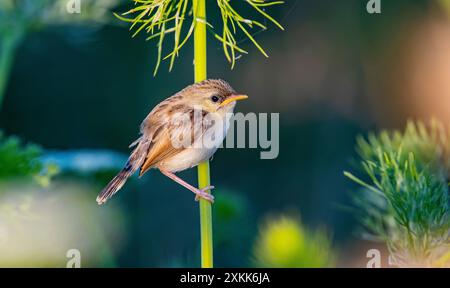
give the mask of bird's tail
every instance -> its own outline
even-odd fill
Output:
[[[125,183],[127,179],[131,176],[133,172],[129,163],[127,163],[127,165],[118,173],[98,195],[96,200],[99,205],[103,204],[104,203],[116,193]]]
[[[127,180],[140,166],[145,158],[147,147],[145,143],[136,141],[138,144],[132,153],[127,162],[125,166],[108,184],[99,194],[96,200],[99,205],[103,204],[115,194],[119,190],[120,190]]]

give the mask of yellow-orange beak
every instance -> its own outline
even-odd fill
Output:
[[[231,95],[220,104],[219,107],[222,107],[230,103],[235,101],[247,99],[249,97],[246,95]]]

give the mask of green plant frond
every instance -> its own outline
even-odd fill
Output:
[[[217,0],[218,7],[221,11],[223,24],[223,30],[222,37],[217,37],[215,38],[222,42],[222,46],[226,57],[233,67],[236,59],[236,52],[241,52],[236,49],[236,43],[235,36],[237,32],[238,27],[244,34],[266,58],[268,55],[262,47],[245,27],[253,28],[253,26],[257,26],[263,30],[267,30],[267,27],[258,21],[245,18],[238,13],[231,5],[229,0]],[[285,30],[280,23],[264,11],[265,7],[276,5],[283,4],[283,1],[263,1],[247,0],[246,2],[254,9],[266,19],[273,23],[282,30]]]
[[[253,37],[244,27],[240,22],[237,22],[237,24],[241,29],[244,33],[250,40],[266,58],[270,57],[268,55],[260,45]]]
[[[152,39],[160,37],[160,36],[162,33],[163,32],[160,32],[156,33],[146,38],[147,41],[152,40]],[[164,34],[167,34],[175,32],[175,29],[173,28],[171,28],[166,30],[165,29]]]
[[[352,174],[346,171],[345,170],[344,175],[353,181],[370,190],[382,196],[384,195],[382,192],[371,185],[363,181]]]
[[[226,45],[231,47],[236,51],[246,54],[248,54],[249,53],[245,50],[241,48],[234,43],[227,42],[226,40],[219,35],[218,34],[214,34],[214,35],[216,38],[224,43],[224,45]]]
[[[178,55],[178,51],[187,40],[183,35],[183,25],[191,11],[189,7],[189,0],[151,0],[145,1],[142,0],[138,1],[133,1],[135,6],[121,15],[114,13],[117,18],[127,23],[131,23],[130,30],[134,30],[132,37],[136,36],[140,33],[144,31],[148,34],[152,34],[145,40],[151,40],[157,37],[157,57],[154,74],[156,74],[160,66],[162,60],[164,43],[167,35],[172,34],[173,36],[172,57],[170,61],[169,69],[172,69],[174,62],[174,58]],[[191,24],[187,39],[192,33],[193,28]]]
[[[157,72],[160,65],[162,54],[163,43],[165,35],[166,35],[165,30],[165,24],[163,24],[160,35],[159,36],[159,41],[157,45],[158,51],[157,63],[156,63],[154,72],[154,76],[155,76]]]
[[[450,132],[439,121],[433,120],[428,123],[408,121],[404,131],[382,131],[378,134],[370,133],[367,138],[357,137],[357,151],[362,160],[360,165],[365,177],[359,178],[348,172],[343,173],[350,179],[364,188],[353,198],[354,206],[359,209],[358,217],[368,233],[372,233],[375,238],[384,239],[395,262],[402,266],[439,266],[437,258],[450,251],[449,245],[450,225],[450,198],[448,184],[448,179],[450,174],[449,155]]]
[[[268,28],[259,21],[245,17],[238,12],[232,5],[230,0],[215,0],[218,6],[221,14],[222,24],[222,31],[220,34],[216,33],[214,28],[205,18],[197,17],[193,10],[193,3],[189,0],[131,0],[135,5],[127,11],[119,14],[114,12],[114,16],[120,20],[130,24],[129,30],[133,31],[132,38],[143,32],[150,34],[145,40],[152,40],[157,38],[157,58],[155,68],[155,73],[157,72],[163,60],[169,60],[169,72],[173,68],[175,60],[181,49],[191,37],[193,33],[196,22],[206,23],[208,29],[222,45],[223,52],[232,69],[237,59],[243,54],[247,54],[247,51],[238,46],[236,39],[238,33],[242,32],[245,37],[252,42],[259,51],[267,58],[268,55],[252,34],[250,29],[258,28],[262,31]],[[283,26],[265,11],[268,7],[284,4],[284,1],[256,0],[246,0],[245,2],[251,7],[262,17],[272,23],[280,29],[284,30]],[[167,34],[171,34],[171,45],[164,45],[167,39]],[[191,22],[190,27],[185,29],[184,25],[188,18],[191,18]],[[169,51],[164,57],[164,52],[163,46],[171,47]]]
[[[256,4],[255,2],[257,1],[247,0],[248,3],[256,10],[266,18],[282,30],[284,31],[284,28],[279,22],[274,19],[260,8],[261,7],[267,7],[272,5],[265,5],[261,6],[261,4]],[[276,5],[277,4],[273,4],[278,2],[273,2],[268,4]],[[283,4],[283,2],[281,1],[277,3],[279,4]]]
[[[178,53],[179,49],[185,45],[191,36],[194,31],[195,26],[194,22],[193,22],[186,36],[183,41],[179,44],[177,48],[174,48],[174,50],[162,59],[165,60],[173,56],[173,55]]]

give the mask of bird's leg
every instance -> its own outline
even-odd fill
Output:
[[[167,171],[161,170],[160,170],[162,174],[163,174],[191,191],[196,194],[196,200],[198,200],[198,198],[202,198],[212,203],[214,202],[214,196],[209,193],[205,192],[214,188],[214,186],[208,186],[204,188],[200,189],[197,188],[191,185],[180,178],[173,173]]]

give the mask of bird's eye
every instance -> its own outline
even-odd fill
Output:
[[[215,95],[211,97],[211,101],[216,102],[220,101],[219,100],[219,97]]]

